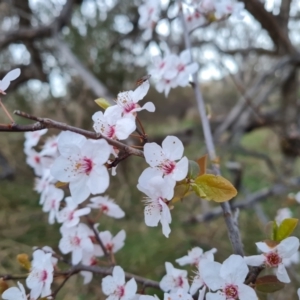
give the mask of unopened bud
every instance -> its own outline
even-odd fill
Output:
[[[31,268],[31,264],[29,260],[28,255],[23,253],[24,254],[21,254],[17,255],[17,259],[20,265],[24,268],[29,271]]]
[[[96,104],[100,106],[103,110],[105,110],[112,105],[105,99],[103,98],[99,98],[95,100],[94,100]]]

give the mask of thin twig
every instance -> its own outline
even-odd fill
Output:
[[[137,156],[144,157],[143,151],[139,150],[115,140],[106,137],[99,133],[94,132],[86,130],[76,127],[72,126],[47,118],[40,118],[18,110],[13,113],[24,118],[36,121],[38,122],[30,125],[9,124],[5,125],[1,124],[0,127],[0,131],[13,132],[18,132],[35,131],[47,128],[54,128],[59,129],[63,131],[69,131],[77,133],[82,135],[88,138],[97,140],[102,139],[106,140],[109,144],[129,154],[129,155],[133,155]]]
[[[193,87],[201,119],[204,136],[209,156],[216,174],[220,175],[219,163],[217,163],[218,159],[216,153],[209,121],[207,117],[206,112],[204,100],[201,93],[197,73],[193,74],[193,81],[194,83]],[[221,204],[221,206],[225,220],[228,230],[229,238],[235,253],[244,256],[243,246],[240,235],[239,229],[235,224],[229,204],[226,202]],[[190,52],[191,62],[193,62],[192,50],[190,38],[182,9],[181,2],[182,1],[178,0],[180,8],[180,12],[179,12],[182,24],[184,34],[185,46]]]

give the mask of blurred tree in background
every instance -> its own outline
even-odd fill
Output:
[[[221,166],[239,191],[239,197],[231,202],[233,208],[254,208],[241,215],[240,220],[246,251],[255,251],[254,243],[264,236],[263,227],[281,206],[291,206],[296,216],[300,211],[294,204],[294,198],[287,193],[299,191],[300,120],[299,115],[300,103],[298,90],[300,58],[299,47],[300,33],[299,29],[300,5],[297,1],[286,0],[276,1],[243,0],[246,10],[242,21],[233,19],[210,23],[207,27],[195,29],[191,34],[195,59],[200,65],[200,80],[221,162]],[[0,5],[0,79],[11,69],[21,67],[21,76],[10,85],[9,96],[2,98],[9,110],[19,109],[41,117],[47,117],[83,128],[92,129],[91,115],[98,110],[93,100],[102,97],[112,101],[120,90],[134,89],[136,80],[146,74],[152,56],[160,54],[168,47],[175,53],[185,48],[181,28],[176,17],[177,9],[174,1],[163,1],[161,20],[157,23],[151,41],[142,39],[143,32],[138,25],[139,16],[137,8],[142,1],[86,0],[1,0]],[[118,258],[133,272],[144,266],[144,275],[160,278],[163,273],[163,262],[180,257],[192,246],[224,248],[229,254],[230,250],[225,229],[218,229],[223,220],[215,219],[222,214],[220,208],[204,202],[199,210],[198,202],[192,200],[176,210],[174,229],[177,233],[177,240],[170,238],[165,249],[161,249],[163,239],[158,232],[151,231],[143,225],[142,207],[135,207],[141,197],[135,189],[137,175],[130,179],[127,173],[139,174],[141,169],[138,159],[132,157],[129,165],[126,160],[120,167],[121,179],[114,179],[113,196],[121,198],[121,202],[128,214],[127,219],[116,224],[108,220],[108,224],[115,230],[124,226],[128,234],[127,248]],[[1,254],[2,274],[11,270],[13,263],[3,259],[18,253],[20,248],[28,250],[28,245],[43,245],[48,242],[55,248],[58,240],[58,227],[50,228],[40,224],[46,220],[37,203],[37,197],[32,191],[33,177],[25,164],[22,151],[23,135],[12,133],[0,134],[0,207]],[[206,153],[196,106],[191,88],[187,87],[173,90],[167,100],[153,88],[145,97],[156,104],[156,114],[142,114],[150,141],[161,141],[167,133],[180,137],[193,157],[198,157]],[[95,284],[82,291],[78,299],[93,299],[93,294],[99,295]],[[70,290],[71,280],[64,299],[73,299],[79,292]],[[299,266],[294,271],[294,281],[299,285]],[[287,291],[281,291],[277,299],[286,299]],[[0,110],[1,124],[7,121],[4,113]],[[202,226],[197,223],[215,220]],[[145,253],[143,258],[138,256],[140,252]],[[16,117],[18,123],[26,122]],[[30,224],[33,219],[38,223]],[[156,261],[150,266],[149,261]],[[227,257],[222,253],[221,258]]]

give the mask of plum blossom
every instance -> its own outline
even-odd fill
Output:
[[[12,287],[6,290],[2,293],[2,299],[5,300],[27,300],[27,298],[25,290],[23,285],[18,281],[17,284],[18,284],[18,288],[16,287]]]
[[[93,252],[84,252],[82,261],[80,262],[84,265],[91,266],[97,265],[98,262],[96,257],[100,257],[103,256],[103,252],[100,246],[96,244],[95,243]],[[88,271],[81,271],[80,273],[83,277],[83,284],[85,285],[91,282],[93,277],[93,273]]]
[[[31,289],[30,296],[31,298],[36,299],[40,296],[43,297],[47,296],[51,294],[51,286],[53,279],[53,265],[51,260],[52,254],[50,253],[46,253],[42,250],[39,249],[33,252],[33,259],[31,263],[31,270],[26,280],[27,288]]]
[[[57,266],[58,258],[54,256],[52,255],[55,255],[55,251],[50,247],[48,246],[44,246],[41,248],[34,246],[33,249],[34,251],[38,249],[39,249],[45,252],[46,253],[51,253],[52,257],[51,255],[51,261],[54,267],[56,264]]]
[[[124,245],[125,237],[126,239],[126,234],[125,230],[121,230],[114,238],[112,235],[109,231],[104,231],[99,233],[99,238],[100,238],[108,253],[115,253],[121,249]]]
[[[264,254],[245,257],[244,258],[247,264],[251,266],[259,266],[264,265],[270,268],[276,268],[276,275],[279,281],[286,283],[290,283],[290,279],[284,265],[284,259],[290,258],[298,251],[299,245],[299,239],[295,237],[287,237],[286,239],[282,240],[279,244],[274,247],[270,247],[267,243],[261,242],[255,243],[259,250]]]
[[[45,166],[43,162],[43,157],[37,151],[32,148],[26,148],[24,151],[27,157],[26,158],[26,163],[33,169],[36,176],[42,176],[45,168]]]
[[[44,129],[40,130],[31,132],[27,132],[24,134],[25,138],[24,149],[29,149],[36,146],[38,143],[42,135],[46,134],[48,130],[49,129]]]
[[[91,208],[87,207],[86,207],[78,209],[77,210],[78,204],[73,201],[72,197],[67,197],[66,196],[65,201],[67,205],[62,210],[57,213],[57,218],[59,223],[63,223],[63,226],[69,227],[73,227],[77,225],[80,221],[80,217],[88,214],[91,212]]]
[[[56,158],[51,168],[51,174],[58,180],[64,182],[69,182],[70,193],[74,201],[78,204],[82,203],[91,194],[103,193],[106,190],[109,184],[109,175],[104,163],[106,163],[110,154],[110,146],[105,140],[93,141],[87,140],[84,136],[71,132],[67,131],[61,133],[58,142],[58,147],[60,154],[60,156]]]
[[[120,92],[117,96],[116,105],[108,107],[105,112],[110,118],[118,120],[122,117],[125,118],[135,118],[137,113],[142,110],[146,110],[150,112],[154,112],[155,108],[154,103],[150,102],[145,103],[142,107],[137,103],[145,97],[149,89],[150,85],[148,80],[143,81],[133,92],[132,90],[128,91]]]
[[[48,220],[49,224],[53,224],[55,223],[55,219],[57,218],[60,205],[61,202],[64,196],[64,193],[62,189],[57,189],[54,185],[50,185],[45,196],[43,204],[43,211],[45,212],[49,212],[49,215]]]
[[[58,142],[59,134],[58,136],[54,136],[47,138],[42,148],[42,150],[40,153],[40,155],[45,156],[50,156],[54,157],[58,156]]]
[[[249,271],[249,270],[244,260],[241,256],[237,255],[232,255],[221,264],[217,262],[203,261],[201,265],[202,278],[207,286],[211,291],[218,291],[215,293],[209,292],[206,296],[207,299],[222,300],[231,300],[235,299],[244,300],[253,300],[258,299],[254,290],[250,287],[244,284],[244,281]]]
[[[93,127],[96,132],[100,133],[104,136],[113,139],[123,140],[128,138],[131,133],[136,129],[135,121],[131,118],[121,118],[121,116],[117,117],[111,113],[109,109],[106,109],[104,113],[100,111],[95,113],[92,117],[94,123]],[[118,108],[116,105],[111,108]]]
[[[218,252],[216,251],[218,250],[214,248],[208,251],[204,252],[202,251],[204,250],[199,247],[195,247],[188,251],[188,255],[185,256],[176,260],[177,263],[181,266],[187,265],[188,264],[198,266],[199,263],[201,259],[207,259],[211,261],[214,261],[214,253]]]
[[[170,89],[179,86],[184,87],[189,84],[189,79],[190,75],[196,73],[198,69],[198,65],[196,62],[192,62],[192,58],[191,53],[189,49],[188,49],[181,52],[179,56],[171,53],[167,50],[164,58],[153,58],[154,64],[150,69],[150,73],[156,80],[156,88],[158,92],[164,92],[166,97],[168,96]]]
[[[167,204],[168,200],[172,199],[174,193],[173,186],[169,185],[166,185],[164,180],[160,176],[152,177],[152,173],[144,171],[140,177],[137,187],[139,190],[146,194],[145,202],[146,204],[144,211],[145,222],[147,226],[154,227],[158,226],[159,221],[162,226],[162,231],[165,236],[168,237],[171,231],[169,224],[170,224],[172,220],[170,210]]]
[[[288,208],[281,208],[283,209],[278,209],[277,212],[275,219],[275,220],[277,224],[277,226],[281,226],[280,225],[284,219],[291,218],[292,218],[292,211]]]
[[[138,11],[140,16],[139,21],[139,26],[141,29],[145,29],[145,31],[143,35],[143,39],[147,41],[151,39],[152,37],[152,32],[156,23],[157,23],[159,19],[160,9],[160,0],[145,0],[143,4],[139,6]]]
[[[125,281],[125,274],[123,270],[120,266],[115,266],[112,273],[112,276],[110,275],[102,279],[102,290],[105,295],[109,296],[109,297],[105,299],[112,300],[130,300],[136,295],[137,287],[136,281],[132,278],[126,284]]]
[[[72,264],[75,265],[79,263],[83,258],[83,254],[86,252],[90,252],[90,253],[94,251],[94,246],[91,240],[90,236],[93,236],[93,232],[83,223],[79,223],[76,227],[71,227],[61,226],[60,230],[62,237],[59,243],[59,247],[60,251],[64,254],[72,253]]]
[[[183,157],[184,148],[182,143],[177,137],[173,136],[167,136],[162,143],[162,147],[155,143],[146,143],[144,146],[144,153],[146,162],[151,166],[142,173],[141,178],[144,173],[149,173],[147,176],[153,177],[158,175],[163,176],[166,181],[170,186],[174,187],[177,181],[183,180],[187,175],[188,169],[188,161],[187,157]]]
[[[161,289],[166,292],[171,292],[171,293],[175,292],[179,289],[183,289],[184,291],[188,292],[189,288],[189,286],[187,278],[187,274],[188,274],[186,270],[182,270],[174,268],[172,264],[166,261],[165,265],[167,273],[162,279],[159,284]]]
[[[47,196],[49,189],[56,181],[50,172],[50,169],[45,169],[44,168],[42,177],[36,177],[35,179],[34,190],[39,193],[41,194],[39,204],[43,205]]]
[[[10,71],[6,74],[2,80],[0,80],[0,94],[6,95],[5,94],[6,89],[9,87],[11,81],[15,80],[16,79],[20,76],[21,72],[19,68],[17,68]]]
[[[100,210],[102,213],[108,216],[119,219],[119,218],[123,218],[125,215],[124,211],[120,208],[120,206],[116,204],[113,200],[107,196],[96,196],[98,197],[94,197],[90,198],[91,203],[87,205],[89,207]]]

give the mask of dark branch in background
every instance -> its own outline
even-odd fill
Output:
[[[264,4],[258,0],[239,0],[244,3],[246,8],[254,17],[261,25],[263,29],[267,31],[280,54],[292,54],[297,53],[291,42],[288,36],[285,31],[280,25],[275,16],[264,8]]]
[[[139,150],[115,140],[108,138],[104,136],[99,133],[97,133],[79,128],[62,123],[51,119],[45,118],[36,117],[21,111],[14,111],[14,115],[15,114],[24,118],[36,121],[38,122],[30,125],[26,125],[10,124],[6,125],[0,124],[0,132],[18,132],[35,131],[47,128],[54,128],[59,129],[63,131],[71,131],[82,135],[88,138],[97,140],[98,139],[104,139],[111,145],[123,151],[128,153],[129,155],[133,155],[137,156],[144,157],[143,151]]]
[[[193,83],[192,88],[193,88],[198,107],[198,109],[201,119],[202,126],[208,154],[214,169],[217,175],[220,175],[220,171],[219,166],[217,162],[217,157],[216,153],[212,134],[209,121],[206,112],[205,103],[201,93],[200,87],[198,79],[197,73],[193,73]],[[243,256],[244,252],[239,230],[234,220],[228,201],[220,204],[224,214],[225,221],[228,231],[229,239],[233,248],[235,254]],[[179,0],[178,1],[180,8],[179,16],[181,20],[183,31],[186,50],[187,48],[190,52],[191,62],[193,62],[192,47],[190,38],[181,5],[181,1]]]
[[[17,30],[7,31],[9,32],[3,32],[0,38],[0,48],[4,48],[10,44],[13,43],[36,40],[42,38],[50,37],[55,33],[59,31],[66,25],[69,23],[72,13],[73,6],[74,2],[73,0],[67,0],[61,11],[60,15],[50,24],[36,27],[21,28]]]

